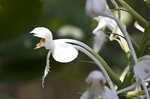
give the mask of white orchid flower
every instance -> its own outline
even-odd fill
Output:
[[[146,79],[150,78],[150,60],[145,60],[138,62],[134,67],[134,71],[137,83],[137,88],[139,88],[140,84],[141,84],[146,94],[147,99],[150,99],[150,96],[147,89],[146,84]]]
[[[76,58],[78,54],[78,53],[77,49],[78,50],[84,53],[95,62],[104,74],[109,85],[111,89],[115,94],[116,92],[116,91],[112,82],[106,71],[99,60],[91,53],[90,52],[92,49],[87,45],[79,41],[70,39],[61,39],[53,40],[52,37],[52,33],[47,28],[41,27],[37,27],[39,28],[36,28],[32,31],[30,32],[32,33],[37,37],[42,38],[40,42],[41,43],[38,43],[35,49],[37,49],[41,47],[44,47],[49,50],[48,54],[47,55],[47,61],[44,74],[42,80],[42,85],[44,85],[44,80],[48,73],[49,69],[49,58],[51,54],[52,54],[52,55],[56,61],[66,63],[66,62],[70,62]]]
[[[98,22],[98,23],[97,27],[94,29],[92,33],[94,34],[94,43],[93,47],[94,51],[99,52],[102,47],[104,43],[107,39],[106,38],[106,34],[103,32],[106,27],[112,31],[114,29],[112,28],[116,28],[114,26],[116,25],[113,20],[110,20],[109,18],[101,16],[93,18]]]
[[[94,19],[98,21],[98,25],[97,26],[93,31],[94,35],[96,35],[96,36],[99,34],[96,34],[100,32],[98,31],[104,31],[105,28],[108,28],[111,32],[112,30],[112,33],[109,38],[111,41],[114,40],[115,40],[119,43],[121,47],[125,52],[126,53],[128,53],[130,50],[126,40],[125,39],[123,34],[119,28],[116,22],[112,19],[107,17],[100,16],[95,18]],[[94,40],[97,41],[98,41],[97,39],[100,39],[99,42],[103,38],[98,37],[100,38],[96,37],[98,38]],[[103,35],[102,32],[101,35]],[[96,45],[99,46],[101,45]]]
[[[106,0],[86,0],[86,6],[85,8],[87,15],[91,16],[92,18],[100,16],[108,17],[109,18],[114,19],[118,26],[116,27],[120,26],[119,27],[124,35],[127,41],[127,43],[130,49],[132,55],[135,62],[136,64],[137,62],[137,57],[131,41],[125,26],[122,22],[121,24],[121,21],[113,15],[109,8],[108,4],[107,4]],[[122,44],[121,42],[120,44]],[[126,50],[125,51],[126,53]]]
[[[105,85],[106,81],[102,73],[101,72],[96,70],[96,71],[91,72],[88,76],[86,80],[86,81],[90,86],[88,90],[84,92],[82,96],[81,95],[80,99],[100,99],[101,96],[103,99],[118,99],[118,96],[110,89]]]
[[[44,80],[48,73],[49,69],[49,58],[52,53],[53,58],[56,60],[56,61],[64,63],[70,62],[74,60],[78,55],[78,51],[70,44],[65,42],[66,41],[61,40],[61,42],[58,38],[58,40],[53,40],[53,38],[52,34],[50,30],[44,27],[38,27],[34,29],[29,33],[33,33],[34,36],[41,38],[40,43],[38,43],[34,49],[38,49],[42,47],[44,47],[49,50],[47,57],[47,61],[44,74],[42,80],[43,81],[42,85],[44,84]]]

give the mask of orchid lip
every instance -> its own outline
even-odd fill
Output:
[[[33,49],[36,50],[42,47],[41,46],[44,42],[45,44],[45,38],[42,38],[38,44],[35,45],[37,46]]]
[[[40,45],[42,44],[38,43],[34,49],[35,50],[39,49],[40,48],[42,47]]]

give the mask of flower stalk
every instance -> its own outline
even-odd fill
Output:
[[[130,6],[123,0],[118,0],[123,7],[127,9],[130,13],[131,14],[143,25],[141,26],[147,27],[149,23],[148,22],[148,21],[139,14]]]
[[[131,53],[135,63],[137,63],[137,58],[136,53],[134,49],[131,41],[125,26],[123,23],[121,23],[119,19],[112,15],[107,16],[115,20],[118,25],[120,29],[124,35],[126,39],[128,44],[131,51]]]
[[[108,74],[113,81],[117,86],[121,86],[121,81],[120,81],[118,76],[114,73],[110,67],[104,60],[101,56],[100,56],[92,49],[87,45],[79,41],[70,39],[60,39],[58,40],[62,40],[69,43],[73,43],[73,44],[81,46],[91,53],[97,60],[98,58],[98,60],[102,65],[104,68],[108,73]]]
[[[85,49],[80,46],[76,45],[73,46],[76,48],[87,55],[98,65],[100,69],[104,74],[109,85],[112,90],[116,93],[115,90],[114,86],[106,71],[102,65],[98,60],[99,59],[97,59],[89,52]]]
[[[127,99],[130,99],[138,96],[145,95],[145,94],[144,90],[139,90],[141,91],[138,90],[134,90],[136,91],[129,91],[120,95],[121,96],[122,96]],[[147,91],[150,93],[150,90]]]

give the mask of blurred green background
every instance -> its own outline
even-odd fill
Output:
[[[37,51],[33,50],[36,43],[39,42],[39,39],[33,37],[29,32],[34,28],[38,26],[45,26],[49,28],[53,33],[54,39],[61,38],[71,38],[80,40],[92,47],[93,39],[92,30],[96,27],[96,22],[86,15],[84,9],[85,4],[85,0],[0,0],[0,99],[78,99],[81,94],[86,88],[85,79],[90,71],[94,70],[98,68],[87,56],[81,53],[77,59],[72,62],[68,64],[57,63],[51,56],[51,71],[46,79],[45,89],[41,87],[41,77],[42,77],[45,65],[47,51],[43,48]],[[124,54],[120,47],[116,41],[111,42],[107,41],[101,50],[100,54],[119,75],[121,71],[127,63],[127,59]],[[145,3],[141,0],[128,0],[132,6],[134,8],[147,19],[150,19],[150,15],[147,13],[149,9],[149,5]],[[131,34],[133,34],[136,39],[140,34],[133,26],[134,18],[128,28]],[[111,5],[110,0],[108,3]]]

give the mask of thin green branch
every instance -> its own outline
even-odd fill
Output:
[[[90,57],[88,58],[91,58],[98,66],[103,73],[112,91],[116,93],[117,94],[112,81],[109,76],[107,72],[104,68],[100,61],[98,61],[98,59],[91,53],[84,48],[78,45],[73,45],[75,48],[84,53],[88,56]]]
[[[104,68],[105,68],[109,75],[112,79],[115,84],[119,87],[120,87],[122,82],[118,79],[118,77],[112,70],[108,64],[104,61],[102,57],[101,57],[95,52],[91,49],[88,50],[101,62],[102,65],[103,63]]]
[[[115,0],[111,0],[111,1],[115,8],[116,9],[120,9],[119,8],[119,7],[116,1]],[[120,10],[118,10],[118,17],[120,20],[121,14]]]
[[[145,95],[145,94],[144,90],[138,91],[140,90],[135,90],[137,91],[130,91],[126,93],[119,95],[125,97],[127,99],[128,99],[139,96],[144,95]],[[149,92],[150,94],[150,89]]]
[[[147,27],[148,25],[148,23],[146,19],[139,14],[130,6],[123,0],[118,0],[123,7],[127,9],[130,13],[131,14],[140,22],[142,26]]]
[[[142,37],[142,41],[140,45],[140,49],[138,53],[138,56],[142,56],[144,52],[144,50],[146,47],[146,45],[149,39],[149,35],[150,29],[149,30],[150,26],[150,23],[142,16],[138,13],[129,5],[123,0],[118,0],[122,6],[126,8],[130,13],[131,14],[136,18],[134,19],[137,19],[145,29],[145,31]]]
[[[115,73],[116,72],[113,72],[109,65],[106,63],[104,59],[95,52],[93,51],[95,50],[93,50],[87,45],[79,41],[71,39],[60,39],[58,40],[62,40],[66,42],[71,43],[82,46],[83,47],[87,50],[94,56],[96,57],[94,58],[97,58],[99,62],[103,65],[104,69],[108,72],[108,74],[112,80],[118,87],[121,86],[121,82],[122,83],[119,78]]]
[[[107,17],[114,19],[118,25],[121,31],[124,35],[126,39],[131,52],[131,54],[134,60],[134,63],[137,63],[137,57],[134,49],[130,38],[126,29],[125,25],[122,23],[121,22],[121,21],[112,14],[113,15],[108,15]]]

